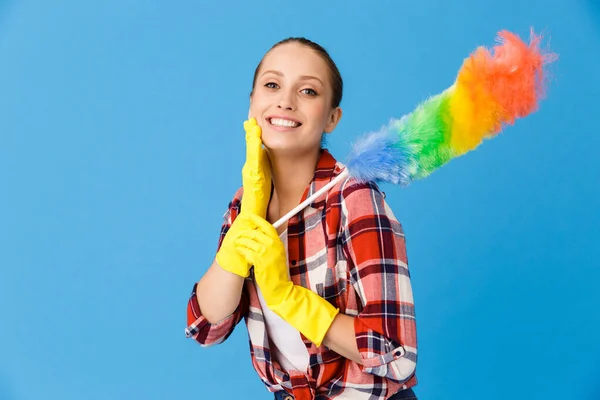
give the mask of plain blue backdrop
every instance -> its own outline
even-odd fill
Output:
[[[389,202],[405,228],[417,310],[419,352],[417,393],[422,400],[560,399],[592,400],[600,398],[600,261],[600,186],[598,112],[600,85],[600,5],[591,0],[419,1],[210,1],[2,1],[0,7],[0,400],[75,399],[271,399],[251,367],[245,326],[241,323],[225,344],[207,349],[184,337],[186,302],[194,282],[205,272],[213,257],[222,216],[239,182],[244,156],[243,126],[254,67],[271,44],[287,36],[304,35],[323,44],[337,61],[345,80],[344,117],[328,143],[333,154],[343,161],[353,139],[411,111],[419,101],[450,86],[464,58],[479,45],[493,46],[497,31],[508,29],[526,38],[531,27],[546,33],[545,44],[561,56],[553,67],[548,96],[539,111],[425,179],[405,189],[383,185]]]

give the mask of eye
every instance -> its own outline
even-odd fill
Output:
[[[316,91],[310,88],[306,88],[301,91],[310,96],[315,96],[317,95]]]
[[[267,82],[264,86],[271,89],[275,89],[279,86],[276,83],[272,82]]]

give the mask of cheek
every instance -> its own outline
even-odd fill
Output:
[[[260,119],[262,111],[263,105],[262,107],[262,102],[260,96],[255,95],[252,99],[250,103],[250,108],[249,108],[251,116],[252,117],[256,118],[257,120]]]
[[[329,108],[326,104],[319,102],[315,102],[310,109],[311,116],[319,125],[323,125],[327,123],[328,116],[329,112]]]

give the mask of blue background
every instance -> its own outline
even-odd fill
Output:
[[[270,399],[251,367],[245,327],[242,323],[226,343],[206,350],[184,336],[186,302],[192,286],[212,261],[222,215],[239,182],[244,152],[243,127],[254,66],[273,43],[287,36],[304,35],[326,46],[345,76],[344,117],[328,143],[333,154],[343,161],[352,139],[412,110],[417,103],[449,86],[464,58],[478,45],[493,46],[496,33],[505,28],[527,38],[530,27],[547,34],[545,43],[561,57],[553,67],[548,96],[537,113],[519,122],[500,136],[406,189],[384,185],[388,200],[406,230],[417,312],[419,341],[418,392],[421,399],[600,399],[599,282],[600,197],[597,117],[600,82],[600,4],[589,1],[393,1],[213,2],[73,1],[0,1],[0,399],[138,399],[227,398]]]

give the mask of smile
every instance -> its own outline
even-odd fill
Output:
[[[272,117],[274,118],[269,118],[268,120],[270,124],[276,127],[289,128],[295,128],[300,126],[301,125],[299,122],[287,119]]]

